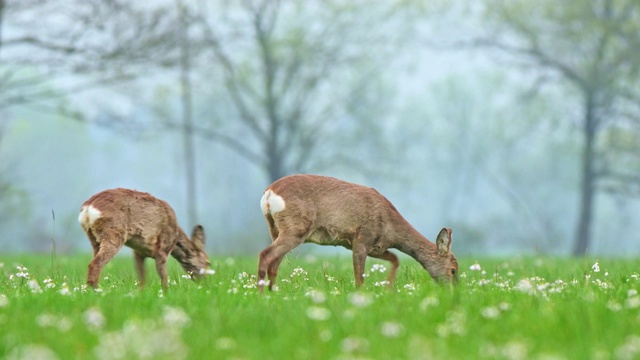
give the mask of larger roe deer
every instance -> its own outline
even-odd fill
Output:
[[[394,248],[409,255],[419,262],[436,281],[450,283],[457,282],[458,263],[451,250],[451,229],[443,228],[438,235],[435,244],[424,237],[408,223],[388,200],[374,189],[329,177],[314,175],[294,175],[280,178],[266,189],[259,203],[268,225],[273,243],[259,254],[258,276],[258,284],[262,290],[266,284],[265,275],[269,278],[268,287],[272,289],[276,280],[278,268],[285,255],[300,244],[307,242],[323,245],[339,245],[352,250],[353,264],[356,288],[364,283],[365,260],[367,256],[390,261],[392,265],[388,282],[392,286],[399,263],[397,256],[387,249]]]
[[[145,281],[144,259],[148,257],[155,259],[157,271],[160,277],[163,290],[168,287],[166,264],[169,253],[181,264],[185,271],[197,278],[205,273],[210,265],[205,249],[205,235],[202,225],[196,225],[193,230],[191,241],[177,223],[175,212],[168,203],[147,193],[120,188],[98,192],[83,203],[78,219],[93,248],[93,258],[88,267],[87,284],[95,288],[98,284],[101,270],[119,251],[125,245],[133,249],[139,284],[143,288]]]

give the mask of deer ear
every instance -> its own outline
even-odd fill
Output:
[[[439,254],[444,255],[449,253],[451,248],[452,238],[451,236],[453,231],[449,228],[443,228],[439,233],[437,237],[436,243],[438,250]]]
[[[191,239],[196,248],[200,250],[204,250],[205,242],[205,235],[204,231],[203,226],[199,225],[196,225],[193,229],[191,237]]]

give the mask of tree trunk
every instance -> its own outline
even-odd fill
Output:
[[[586,254],[591,242],[591,236],[592,218],[594,205],[596,176],[595,171],[595,138],[597,127],[597,120],[594,111],[594,94],[590,92],[586,94],[585,105],[585,118],[583,130],[585,137],[585,142],[582,155],[581,174],[581,193],[579,206],[580,212],[578,221],[573,255],[580,256]]]
[[[0,0],[0,49],[2,48],[2,44],[4,40],[3,34],[4,22],[5,8],[6,4],[5,0]]]
[[[269,183],[273,183],[275,181],[288,174],[286,173],[284,162],[283,164],[284,159],[278,155],[276,151],[269,151],[269,154],[267,166],[267,174],[269,178]]]
[[[182,39],[180,49],[181,54],[180,59],[180,79],[182,94],[181,100],[182,104],[183,137],[185,174],[186,178],[187,216],[190,226],[194,225],[197,221],[195,158],[193,135],[193,123],[191,93],[191,84],[189,74],[191,69],[189,59],[190,55],[187,28],[188,25],[185,16],[184,6],[180,6],[181,15]]]

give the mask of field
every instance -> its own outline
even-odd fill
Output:
[[[281,266],[278,291],[261,295],[256,289],[255,258],[213,258],[214,273],[199,284],[187,279],[175,261],[170,261],[170,291],[163,296],[151,260],[147,263],[149,274],[148,287],[140,292],[136,286],[132,259],[122,254],[105,267],[99,292],[83,286],[89,256],[55,257],[44,255],[0,256],[0,358],[11,359],[431,359],[640,359],[640,260],[620,259],[561,259],[550,258],[480,259],[461,259],[460,283],[453,289],[436,285],[413,259],[402,258],[395,288],[388,290],[384,282],[388,274],[387,263],[368,260],[366,285],[359,292],[354,289],[350,257],[289,255]]]

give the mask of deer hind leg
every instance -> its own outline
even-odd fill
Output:
[[[94,258],[97,254],[100,248],[100,246],[98,242],[96,237],[91,229],[87,229],[86,232],[86,234],[89,239],[92,246],[93,252],[93,256]]]
[[[275,273],[277,273],[277,267],[284,256],[290,251],[304,242],[304,236],[289,236],[281,232],[280,233],[276,240],[269,246],[262,251],[259,256],[258,275],[258,285],[262,291],[265,283],[264,280],[268,270],[272,268],[273,280],[275,282]],[[273,286],[269,286],[270,290]]]
[[[399,265],[399,261],[397,256],[388,250],[386,251],[380,255],[376,256],[371,255],[372,257],[384,260],[391,262],[391,268],[389,277],[388,281],[389,281],[388,287],[390,288],[394,286],[393,285],[395,280],[397,270]]]
[[[285,255],[282,255],[271,262],[268,267],[267,272],[269,280],[269,290],[273,290],[275,283],[279,266],[283,259]],[[275,224],[275,220],[271,214],[266,214],[265,217],[267,221],[270,236],[273,243],[278,238],[279,232]]]
[[[275,224],[274,217],[270,214],[266,214],[265,217],[267,221],[268,225],[269,231],[270,236],[273,242],[278,238],[279,232]]]
[[[277,258],[272,261],[268,268],[267,272],[269,280],[269,290],[273,290],[276,281],[278,270],[279,267],[286,254],[284,254]]]
[[[144,287],[146,281],[146,277],[144,265],[144,260],[145,262],[146,257],[140,253],[136,251],[134,251],[134,258],[135,266],[138,277],[138,284],[140,288]]]
[[[122,246],[122,241],[113,242],[108,240],[116,238],[123,237],[122,234],[114,234],[115,237],[101,236],[102,240],[98,250],[91,262],[89,263],[88,270],[87,284],[95,289],[98,285],[100,274],[103,268],[118,252]]]

